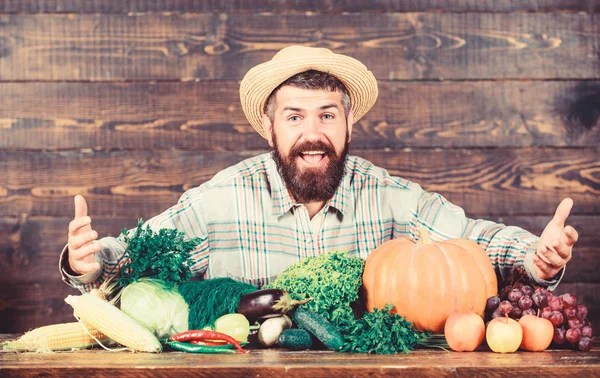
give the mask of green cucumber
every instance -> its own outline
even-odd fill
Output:
[[[295,322],[302,328],[305,329],[311,333],[318,339],[328,348],[335,351],[339,351],[343,347],[344,341],[343,337],[333,324],[332,324],[319,314],[306,308],[300,307],[295,311],[294,318]]]
[[[302,329],[287,329],[282,332],[279,336],[278,341],[278,345],[284,348],[292,350],[303,350],[310,349],[312,345],[312,337],[306,330]]]

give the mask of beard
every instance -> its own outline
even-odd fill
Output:
[[[308,141],[293,147],[290,151],[287,157],[281,155],[277,142],[277,137],[273,133],[273,146],[271,152],[277,166],[277,168],[292,196],[300,203],[323,202],[332,198],[340,184],[345,173],[346,167],[346,159],[349,147],[348,132],[346,132],[346,140],[344,148],[338,156],[333,147],[321,141],[313,142]],[[303,152],[315,150],[323,151],[328,160],[327,166],[323,169],[319,168],[307,168],[302,171],[297,164],[297,158],[301,156]]]

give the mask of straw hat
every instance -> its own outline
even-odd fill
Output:
[[[354,120],[357,121],[366,114],[376,101],[378,94],[377,82],[374,76],[360,61],[345,55],[337,54],[325,48],[314,48],[302,46],[289,46],[279,51],[271,60],[256,66],[249,70],[242,80],[240,87],[240,96],[242,108],[249,122],[262,137],[266,137],[262,122],[262,116],[265,104],[269,96],[275,88],[293,75],[309,70],[315,70],[327,73],[339,79],[345,86],[349,93]]]

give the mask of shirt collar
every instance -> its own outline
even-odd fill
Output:
[[[268,169],[269,181],[271,184],[272,214],[278,217],[284,215],[293,207],[299,204],[292,196],[278,170],[275,162],[271,156]],[[333,196],[328,202],[328,206],[337,209],[343,215],[350,213],[353,208],[353,202],[351,198],[351,176],[352,178],[351,165],[347,157],[346,167],[346,171],[339,186]]]

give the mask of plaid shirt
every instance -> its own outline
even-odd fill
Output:
[[[346,166],[346,172],[335,194],[311,220],[305,206],[295,201],[286,187],[269,152],[243,161],[218,173],[209,181],[184,193],[176,205],[146,222],[154,231],[163,228],[174,228],[185,233],[188,237],[202,240],[192,252],[194,263],[191,271],[206,278],[227,277],[261,286],[298,260],[333,250],[346,250],[351,255],[366,259],[370,252],[386,241],[397,238],[419,239],[419,227],[424,226],[430,230],[431,238],[438,241],[453,238],[467,238],[476,242],[485,249],[500,278],[505,279],[514,264],[524,264],[526,271],[538,284],[556,287],[562,275],[550,281],[541,280],[534,272],[532,258],[538,238],[523,229],[466,217],[462,209],[452,204],[439,194],[426,192],[419,185],[398,177],[390,176],[387,171],[359,157],[348,156]],[[66,247],[61,258],[63,281],[82,291],[88,291],[109,277],[125,248],[121,235],[120,239],[106,238],[99,240],[103,248],[97,258],[104,268],[96,272],[77,277],[65,273]]]

